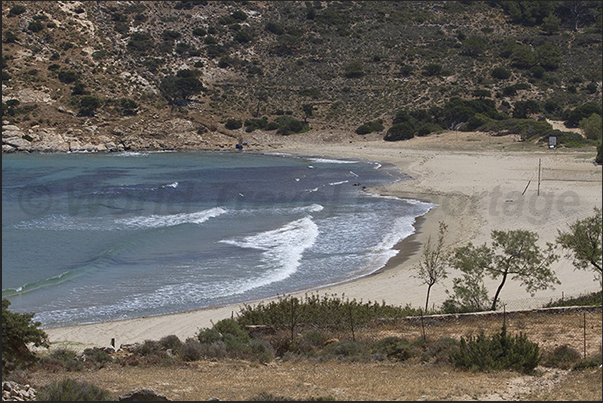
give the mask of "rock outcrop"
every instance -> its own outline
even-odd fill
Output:
[[[27,384],[23,385],[16,382],[8,381],[2,381],[2,401],[32,401],[36,400],[36,390]]]

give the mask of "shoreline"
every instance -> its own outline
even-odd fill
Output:
[[[484,149],[451,151],[438,143],[438,136],[391,144],[382,142],[328,143],[320,147],[320,156],[327,158],[353,158],[373,161],[383,164],[392,164],[410,177],[409,181],[398,181],[369,191],[376,193],[425,201],[436,205],[425,214],[415,219],[415,232],[394,246],[399,252],[381,268],[360,278],[314,290],[288,294],[298,297],[313,293],[357,299],[363,301],[383,301],[390,305],[424,307],[426,286],[413,276],[413,268],[420,258],[422,247],[430,235],[437,236],[440,220],[448,225],[448,246],[454,247],[471,242],[478,244],[489,242],[491,229],[511,229],[523,224],[540,235],[540,241],[555,241],[553,229],[591,214],[593,204],[601,206],[601,171],[592,165],[580,160],[580,152],[555,153],[546,168],[552,172],[557,170],[558,181],[551,177],[547,187],[558,193],[572,191],[578,195],[580,203],[570,213],[564,214],[561,209],[546,211],[550,223],[534,219],[535,212],[526,209],[505,216],[505,197],[511,195],[516,199],[533,172],[532,165],[538,166],[539,153],[516,153],[494,150],[489,146]],[[113,337],[118,345],[153,340],[169,335],[176,335],[182,340],[195,336],[201,328],[208,328],[218,321],[233,316],[245,305],[251,305],[277,299],[277,297],[254,302],[175,313],[74,326],[45,328],[53,347],[60,346],[78,349],[96,346],[108,346]],[[573,270],[570,259],[561,259],[554,268],[563,284],[556,290],[540,291],[534,299],[517,284],[507,282],[500,299],[535,305],[547,298],[576,295],[598,289],[589,272]],[[276,149],[266,150],[271,153],[285,153],[297,156],[317,155],[317,144],[292,141]],[[430,305],[436,306],[448,297],[444,290],[452,284],[449,279],[433,287],[430,296]],[[460,141],[466,140],[467,133],[445,135]],[[498,282],[485,282],[490,291]],[[483,141],[492,141],[491,137],[483,134]],[[497,191],[504,196],[494,198]],[[512,138],[502,140],[512,143]],[[468,133],[476,138],[481,135]]]

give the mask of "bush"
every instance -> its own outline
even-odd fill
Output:
[[[16,16],[21,14],[26,11],[26,7],[22,5],[17,5],[13,7],[9,10],[8,17]]]
[[[421,355],[421,360],[425,362],[432,360],[435,360],[435,363],[450,363],[450,357],[453,353],[457,353],[460,347],[460,343],[458,340],[448,337],[443,337],[434,343],[430,343]]]
[[[175,335],[170,335],[162,337],[159,341],[159,343],[162,347],[163,348],[167,350],[171,350],[176,353],[182,348],[183,344],[181,340]]]
[[[150,34],[146,32],[135,32],[130,35],[129,40],[127,46],[127,50],[133,53],[140,55],[144,55],[150,53],[154,48],[155,44]]]
[[[80,110],[79,108],[78,116],[93,116],[96,109],[101,106],[101,100],[96,97],[88,95],[84,95],[80,100],[79,104]]]
[[[593,113],[595,113],[601,116],[603,114],[601,106],[594,102],[590,102],[585,104],[581,105],[570,111],[565,111],[565,121],[564,123],[566,127],[578,127],[581,120],[585,118],[589,118]]]
[[[492,70],[491,76],[495,78],[500,79],[507,79],[511,77],[511,72],[508,70],[502,67],[497,67]]]
[[[223,338],[227,335],[232,335],[237,340],[243,343],[248,342],[251,338],[248,331],[242,327],[236,320],[229,318],[221,320],[214,325],[212,328],[221,333]]]
[[[167,357],[167,353],[161,344],[157,341],[149,340],[145,340],[142,344],[137,346],[133,348],[133,353],[139,355],[143,357],[163,359]]]
[[[360,126],[356,129],[356,133],[360,135],[369,134],[367,133],[382,131],[384,128],[382,119],[378,119],[378,120],[367,122]]]
[[[290,116],[281,116],[277,118],[276,117],[275,122],[278,126],[277,131],[278,134],[287,135],[294,133],[298,133],[304,130],[305,126],[301,121]]]
[[[63,70],[58,73],[58,80],[66,84],[70,84],[78,80],[79,79],[79,75],[78,73],[74,71],[69,71]]]
[[[563,369],[568,369],[574,364],[581,359],[581,354],[577,350],[570,347],[566,345],[562,345],[557,347],[551,352],[544,353],[542,359],[542,366],[553,367]]]
[[[42,22],[38,21],[31,21],[28,26],[28,29],[33,32],[38,32],[44,29],[44,25]]]
[[[349,359],[347,360],[361,359],[365,354],[366,350],[366,346],[361,343],[353,341],[341,341],[328,344],[323,350],[321,355],[321,359],[325,360],[334,359]]]
[[[227,129],[234,130],[238,129],[242,127],[242,123],[241,120],[237,119],[228,119],[225,124],[225,126]]]
[[[188,338],[181,346],[179,355],[182,360],[190,362],[191,361],[197,361],[204,358],[203,351],[201,344],[199,341],[192,338]]]
[[[469,338],[461,337],[459,349],[457,352],[453,352],[450,357],[454,366],[467,369],[483,371],[496,370],[516,370],[527,374],[532,373],[535,367],[539,364],[541,357],[539,345],[528,340],[526,335],[522,333],[513,337],[509,337],[506,333],[506,328],[504,325],[500,334],[496,334],[489,338],[484,335],[483,330],[477,337],[467,336]]]
[[[269,342],[264,340],[252,339],[249,343],[249,348],[251,353],[256,360],[262,363],[266,363],[270,362],[274,360],[275,353],[274,349]]]
[[[40,387],[37,391],[36,400],[41,401],[110,401],[115,400],[109,391],[88,383],[85,381],[81,382],[68,378],[66,378],[60,381],[54,381],[49,385]]]
[[[281,35],[285,33],[285,31],[283,27],[279,24],[275,22],[271,21],[267,22],[265,26],[265,30],[272,33],[276,35]]]
[[[590,117],[581,119],[579,123],[579,126],[583,131],[587,139],[592,140],[601,140],[602,134],[602,118],[600,114],[593,113]]]
[[[442,66],[439,64],[435,63],[431,63],[426,66],[425,67],[423,73],[426,76],[436,76],[441,74],[442,72]]]
[[[359,78],[365,75],[364,70],[363,64],[361,60],[356,59],[348,63],[344,66],[344,71],[345,69],[344,76],[347,78]]]
[[[57,371],[63,369],[67,371],[81,371],[84,367],[83,362],[78,360],[77,353],[73,350],[65,348],[59,348],[54,350],[47,356],[40,358],[40,359],[37,365],[41,368],[51,371]]]
[[[415,135],[415,129],[411,122],[403,122],[395,124],[389,128],[384,138],[385,141],[394,141],[407,140],[413,138]]]
[[[8,30],[4,32],[4,43],[16,43],[18,40],[18,36],[13,31],[9,30]]]
[[[381,340],[375,343],[371,347],[371,352],[374,354],[383,354],[387,357],[399,361],[404,361],[416,355],[416,352],[409,341],[406,339],[393,336]]]
[[[580,370],[592,368],[596,368],[601,366],[603,361],[602,357],[602,353],[597,353],[579,361],[574,364],[571,368],[573,370]]]
[[[97,348],[88,348],[83,351],[85,358],[85,364],[91,364],[97,367],[97,368],[101,368],[105,366],[105,364],[113,361],[112,355],[103,349]]]

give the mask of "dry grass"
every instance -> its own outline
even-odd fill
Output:
[[[37,370],[28,374],[30,382],[35,388],[66,377],[89,382],[106,389],[118,396],[140,388],[150,388],[172,400],[189,401],[207,400],[213,397],[229,401],[249,400],[264,393],[293,400],[329,399],[342,400],[561,400],[602,400],[601,368],[573,371],[538,366],[533,376],[510,371],[499,371],[488,373],[458,370],[446,363],[423,363],[414,358],[404,362],[377,361],[359,362],[333,360],[325,362],[307,359],[276,361],[266,364],[237,360],[204,360],[172,366],[135,367],[112,364],[99,370],[76,372],[52,372]],[[534,312],[519,312],[506,317],[510,335],[521,331],[529,335],[530,340],[538,342],[543,350],[550,350],[556,346],[565,344],[582,352],[584,325],[584,312],[566,312],[554,314],[545,314]],[[500,331],[500,319],[486,316],[476,316],[452,320],[430,321],[424,323],[428,339],[436,339],[443,336],[458,337],[483,330],[487,334]],[[414,339],[422,335],[421,324],[398,320],[380,323],[355,334],[357,340],[377,340],[392,335]],[[601,352],[601,311],[587,313],[587,354]]]

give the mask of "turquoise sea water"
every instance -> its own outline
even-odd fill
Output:
[[[10,300],[13,312],[35,312],[35,319],[47,326],[61,326],[168,313],[257,300],[347,281],[377,271],[395,254],[394,245],[414,232],[413,221],[434,206],[420,201],[378,196],[367,192],[366,188],[393,181],[404,181],[406,176],[394,169],[373,162],[237,152],[215,153],[191,152],[159,152],[155,153],[63,154],[9,154],[2,157],[2,296]]]

